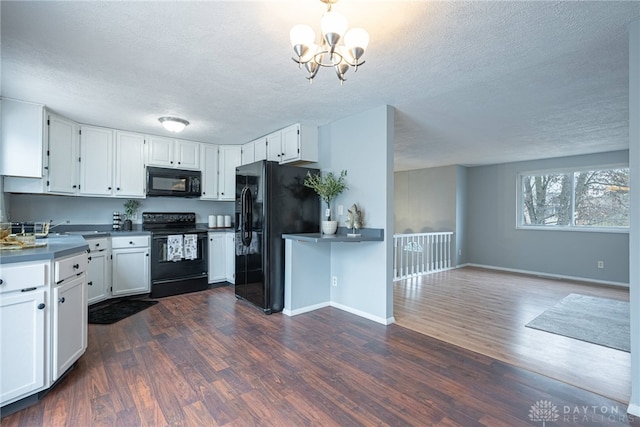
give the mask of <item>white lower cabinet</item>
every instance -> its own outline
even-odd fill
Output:
[[[31,396],[50,387],[87,349],[87,307],[86,272],[88,260],[85,251],[52,261],[37,261],[3,264],[0,270],[0,363],[0,406],[5,406]]]
[[[53,288],[52,297],[52,341],[53,345],[52,352],[52,381],[56,380],[83,354],[87,347],[87,304],[86,275],[84,274],[68,279]]]
[[[235,284],[235,234],[236,233],[232,232],[225,233],[226,251],[226,261],[225,265],[226,275],[226,280],[230,283]]]
[[[226,244],[225,237],[226,233],[220,232],[208,232],[208,238],[209,242],[208,251],[209,256],[208,269],[208,282],[213,283],[225,281],[227,276],[226,271]]]
[[[112,284],[111,295],[115,297],[129,295],[150,293],[150,247],[150,240],[149,236],[120,236],[118,237],[112,237]]]
[[[103,238],[85,238],[89,244],[89,262],[87,272],[87,276],[88,304],[90,305],[104,300],[110,297],[111,271],[111,265],[110,261],[111,253],[111,247],[109,239],[105,237]]]
[[[37,392],[45,387],[46,340],[48,335],[45,330],[45,318],[48,314],[44,277],[38,288],[25,292],[20,291],[0,293],[0,346],[1,350],[0,359],[0,404],[2,405]],[[7,267],[3,266],[2,277],[5,285],[4,273]]]

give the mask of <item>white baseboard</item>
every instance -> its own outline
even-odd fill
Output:
[[[328,302],[325,302],[300,308],[295,310],[290,310],[286,308],[283,309],[283,314],[284,314],[291,317],[297,315],[305,313],[316,310],[322,308],[330,306],[330,302],[326,301]]]
[[[524,274],[546,278],[577,281],[620,287],[629,288],[629,284],[627,283],[597,280],[580,277],[552,274],[548,273],[525,270],[506,268],[480,264],[469,263],[460,265],[455,268],[470,267],[475,267],[487,269],[503,271]]]
[[[384,325],[388,325],[396,322],[394,317],[387,318],[383,318],[376,316],[372,315],[369,313],[349,307],[335,302],[330,303],[331,306],[352,314],[365,318]]]

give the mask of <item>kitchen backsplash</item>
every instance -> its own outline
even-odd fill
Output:
[[[69,222],[69,224],[111,224],[114,211],[123,212],[126,199],[55,196],[48,195],[14,194],[4,194],[7,201],[7,208],[10,221],[50,221],[54,224]],[[195,212],[197,223],[207,223],[209,214],[229,215],[234,216],[235,209],[234,202],[204,201],[184,198],[154,197],[155,198],[137,199],[141,203],[135,223],[141,223],[141,213],[146,211],[165,212]]]

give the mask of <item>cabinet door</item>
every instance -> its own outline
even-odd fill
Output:
[[[221,282],[225,280],[227,275],[226,270],[227,270],[226,259],[226,244],[225,237],[226,233],[217,232],[208,234],[209,242],[209,246],[208,279],[209,283]]]
[[[107,299],[110,280],[111,275],[110,274],[109,256],[110,252],[106,250],[104,250],[97,252],[91,252],[89,255],[89,262],[87,270],[87,281],[88,299],[87,304],[92,304]]]
[[[293,161],[300,160],[300,130],[299,125],[296,124],[288,127],[282,130],[282,151],[280,161],[282,163]]]
[[[46,292],[43,287],[29,292],[18,292],[4,293],[0,298],[0,347],[2,351],[0,359],[0,404],[3,405],[22,396],[26,396],[45,387],[45,342],[46,338],[45,329],[45,315],[49,313],[45,303]]]
[[[242,146],[242,155],[241,157],[242,161],[242,165],[253,163],[255,160],[255,142],[253,141]]]
[[[110,196],[113,192],[113,179],[114,167],[113,163],[114,155],[114,148],[113,131],[109,129],[86,126],[82,126],[80,137],[80,194],[92,196]]]
[[[203,186],[201,200],[218,200],[218,146],[211,144],[202,144],[202,157],[203,161],[202,170],[202,182]]]
[[[88,321],[86,283],[86,275],[82,274],[65,281],[53,288],[52,309],[52,381],[56,380],[85,352],[87,345],[87,325]]]
[[[44,129],[46,112],[43,105],[9,99],[0,99],[1,110],[0,129],[0,175],[6,175],[15,177],[44,178],[44,165],[43,161],[46,154],[46,145]]]
[[[235,284],[235,233],[231,232],[225,233],[226,249],[226,280],[230,283]]]
[[[254,161],[268,160],[267,159],[267,141],[266,137],[264,137],[254,141],[255,148],[254,149]]]
[[[146,175],[145,164],[145,135],[116,131],[115,164],[115,195],[119,197],[145,197],[145,179]]]
[[[219,149],[219,180],[218,184],[219,192],[219,200],[235,200],[235,179],[236,167],[240,166],[241,162],[241,148],[238,144],[234,146],[220,146]]]
[[[272,161],[280,161],[281,155],[282,145],[281,147],[282,141],[282,135],[281,130],[268,135],[266,138],[267,154],[267,160]]]
[[[54,193],[75,194],[78,189],[78,138],[77,126],[74,122],[49,113],[47,122],[48,126],[48,178],[47,191]]]
[[[112,250],[112,289],[111,293],[114,297],[118,296],[149,293],[150,291],[149,266],[149,248],[136,248],[134,249],[124,249]]]
[[[175,155],[174,157],[176,165],[175,166],[182,169],[189,169],[200,170],[200,143],[183,140],[176,140],[175,145]]]
[[[147,164],[152,166],[169,167],[173,167],[174,155],[174,139],[155,136],[148,136],[148,151]]]

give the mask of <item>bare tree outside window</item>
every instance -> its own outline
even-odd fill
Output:
[[[617,168],[560,173],[521,175],[522,202],[521,209],[521,226],[550,226],[603,228],[612,227],[629,227],[629,168]]]

